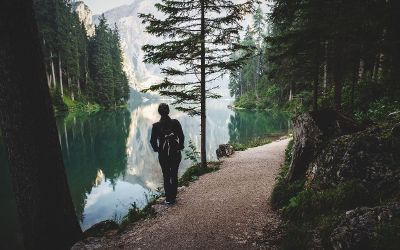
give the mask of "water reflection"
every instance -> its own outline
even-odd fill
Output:
[[[254,112],[242,111],[239,110],[230,116],[230,121],[228,127],[229,131],[230,142],[245,143],[255,138],[271,135],[278,135],[284,133],[288,131],[288,117],[283,113],[277,112],[255,111]]]
[[[57,118],[57,123],[67,175],[72,197],[81,226],[85,229],[98,222],[107,219],[119,219],[125,214],[132,203],[136,202],[140,206],[144,206],[149,195],[162,185],[162,175],[157,158],[157,154],[153,152],[149,142],[152,124],[158,120],[159,116],[157,111],[158,103],[137,104],[131,103],[128,109],[109,112],[104,111],[88,115],[70,115]],[[219,100],[208,103],[207,122],[207,156],[209,160],[216,160],[215,151],[218,145],[229,141],[243,143],[255,137],[286,132],[288,127],[287,118],[281,114],[262,112],[231,111],[227,107],[230,101]],[[5,216],[1,217],[2,224],[7,222],[7,226],[1,225],[0,242],[4,242],[3,236],[12,234],[14,238],[8,236],[8,240],[16,240],[16,227],[15,206],[12,199],[10,179],[8,174],[3,174],[8,169],[2,164],[2,190],[0,199],[3,205],[0,214]],[[200,122],[198,117],[190,117],[171,108],[171,116],[178,119],[181,123],[186,137],[186,146],[190,139],[200,149]],[[185,160],[181,163],[180,174],[184,172],[190,164],[189,160]],[[2,146],[0,142],[0,162],[7,162]]]
[[[57,122],[61,146],[63,151],[64,161],[73,201],[75,205],[77,215],[81,222],[84,228],[104,219],[110,219],[109,214],[105,209],[100,209],[105,205],[89,199],[94,189],[99,190],[105,190],[104,186],[109,186],[113,191],[116,188],[118,179],[124,176],[127,162],[126,151],[126,141],[129,133],[130,115],[127,110],[119,110],[114,112],[101,112],[89,115],[58,117]],[[107,209],[114,211],[115,203]],[[92,210],[87,211],[89,205]],[[96,208],[97,204],[101,208]],[[119,211],[118,206],[115,210]]]

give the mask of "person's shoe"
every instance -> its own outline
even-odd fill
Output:
[[[165,201],[164,204],[168,206],[171,206],[175,204],[176,202],[176,200],[171,200],[173,201]]]

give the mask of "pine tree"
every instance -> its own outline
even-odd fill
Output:
[[[114,92],[114,84],[112,64],[112,59],[110,47],[110,31],[105,18],[103,14],[99,20],[99,24],[95,28],[95,36],[91,38],[90,45],[90,58],[89,63],[91,79],[92,79],[93,83],[92,89],[94,101],[109,108],[115,105]]]
[[[112,58],[112,63],[114,83],[114,96],[116,104],[120,105],[126,103],[129,97],[129,82],[125,73],[122,67],[123,63],[122,52],[120,46],[120,37],[116,24],[114,29],[111,33],[111,51],[110,51]]]
[[[169,61],[176,62],[178,66],[163,66],[161,71],[166,76],[163,82],[151,86],[148,90],[157,91],[162,95],[172,97],[178,110],[184,111],[191,115],[201,115],[201,165],[206,168],[206,98],[218,98],[219,96],[212,92],[213,88],[206,85],[226,73],[238,69],[247,58],[248,54],[240,58],[234,58],[233,53],[238,50],[247,48],[234,42],[238,40],[242,18],[253,9],[253,0],[246,1],[238,5],[228,0],[185,0],[175,1],[163,0],[158,3],[154,6],[166,17],[160,20],[152,14],[140,14],[140,16],[147,25],[146,30],[149,33],[159,37],[164,37],[167,41],[157,45],[146,45],[142,47],[146,54],[144,62],[162,65]]]

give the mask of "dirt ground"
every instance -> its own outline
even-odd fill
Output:
[[[235,153],[232,157],[224,159],[219,171],[205,175],[188,187],[180,190],[176,205],[163,209],[156,217],[139,222],[131,226],[122,233],[108,238],[92,239],[86,243],[82,242],[77,244],[73,249],[274,249],[274,245],[269,245],[265,242],[263,232],[267,232],[279,225],[279,218],[269,205],[269,200],[280,166],[283,162],[285,149],[289,140],[284,139],[269,144]]]

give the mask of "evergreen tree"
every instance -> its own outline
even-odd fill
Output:
[[[125,73],[122,67],[123,63],[122,52],[120,46],[120,37],[116,24],[114,29],[111,33],[111,51],[110,51],[112,58],[112,63],[114,83],[114,90],[115,102],[119,105],[124,103],[128,100],[129,96],[129,82]]]
[[[99,24],[95,28],[95,35],[90,41],[90,54],[89,65],[91,78],[93,82],[92,91],[93,97],[96,102],[109,108],[115,105],[114,94],[114,84],[112,62],[112,58],[110,46],[111,41],[110,36],[111,32],[106,22],[104,15],[102,15],[99,20]]]
[[[157,91],[162,95],[174,98],[174,105],[177,105],[177,109],[187,112],[191,115],[201,115],[201,165],[206,168],[206,98],[219,98],[207,84],[220,77],[225,73],[238,69],[247,58],[248,54],[238,58],[233,58],[233,53],[238,50],[247,48],[234,42],[238,40],[241,21],[245,15],[253,9],[253,0],[246,1],[238,5],[228,0],[185,0],[175,1],[163,0],[154,6],[166,17],[160,20],[152,14],[140,14],[140,16],[147,25],[146,30],[149,33],[159,37],[165,37],[167,41],[157,45],[146,45],[142,47],[146,54],[145,63],[162,64],[169,61],[177,62],[177,66],[164,66],[161,72],[167,76],[163,82],[151,86],[148,90]]]
[[[90,100],[106,107],[112,107],[126,103],[129,96],[129,88],[128,79],[122,69],[122,60],[119,35],[117,30],[113,31],[109,28],[104,17],[101,26],[96,27],[100,33],[92,38],[89,45],[89,40],[84,26],[80,21],[78,15],[73,11],[73,7],[68,0],[35,0],[36,17],[42,38],[43,42],[43,49],[46,60],[46,68],[48,83],[52,88],[53,96],[62,96],[66,95],[73,99],[78,99],[82,101]],[[95,62],[88,63],[95,58]]]

